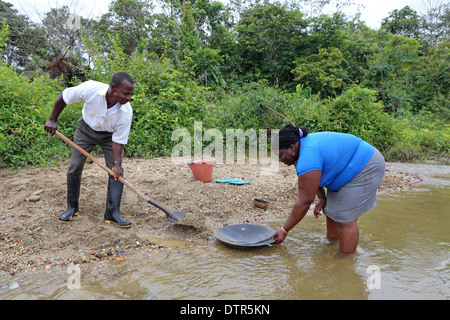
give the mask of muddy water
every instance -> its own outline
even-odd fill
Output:
[[[450,223],[450,186],[446,183],[437,187],[420,186],[403,192],[379,197],[377,208],[359,218],[361,234],[357,253],[344,258],[337,255],[338,245],[325,239],[325,219],[308,216],[290,233],[288,238],[282,245],[249,250],[232,249],[214,241],[204,245],[188,244],[181,240],[151,239],[171,248],[131,258],[119,263],[101,262],[81,267],[78,284],[75,280],[76,272],[69,274],[64,270],[17,276],[0,285],[0,299],[450,299],[450,236],[448,230]],[[283,221],[275,221],[266,225],[276,229]]]

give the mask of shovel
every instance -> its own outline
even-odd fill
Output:
[[[174,223],[186,216],[186,212],[182,211],[175,211],[171,212],[165,207],[154,200],[148,197],[132,185],[122,177],[120,177],[119,180],[121,182],[146,201],[160,209],[166,214],[169,222]],[[63,134],[56,130],[55,134],[84,155],[90,159],[99,166],[111,175],[114,175],[113,171],[89,153],[80,147],[72,141],[63,135]]]

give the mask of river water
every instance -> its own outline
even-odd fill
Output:
[[[433,185],[421,185],[401,192],[379,196],[377,208],[363,215],[358,221],[360,229],[360,242],[356,253],[346,257],[338,256],[338,243],[330,243],[325,236],[326,230],[324,217],[317,219],[309,215],[290,232],[284,244],[255,249],[234,249],[212,240],[205,245],[187,244],[181,239],[150,239],[168,247],[163,250],[132,257],[120,263],[100,262],[76,270],[42,271],[33,274],[19,275],[0,286],[0,299],[235,299],[282,300],[301,299],[435,299],[446,300],[450,299],[449,281],[450,277],[450,185],[448,176]],[[265,225],[277,229],[283,221],[273,221]]]

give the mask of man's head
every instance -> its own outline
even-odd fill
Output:
[[[111,99],[116,101],[121,104],[125,104],[130,101],[132,95],[134,91],[134,82],[132,78],[128,73],[124,72],[117,72],[113,77],[110,84]]]

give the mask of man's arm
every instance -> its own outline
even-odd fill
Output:
[[[113,166],[112,169],[115,175],[111,176],[116,180],[120,179],[118,178],[122,176],[123,176],[123,172],[121,168],[121,164],[123,151],[124,149],[124,145],[112,141],[112,145],[113,161],[116,162]]]
[[[66,106],[66,104],[63,99],[62,96],[62,92],[61,92],[56,99],[52,112],[49,118],[50,119],[45,123],[44,128],[47,132],[53,135],[54,135],[57,129],[57,120],[60,114]]]

